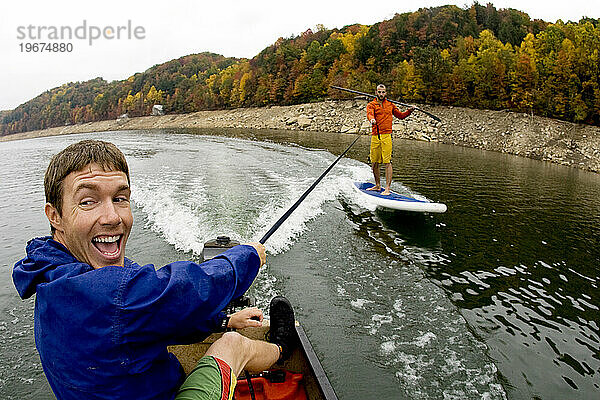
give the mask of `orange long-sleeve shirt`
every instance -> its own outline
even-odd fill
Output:
[[[400,119],[404,119],[410,115],[412,111],[408,110],[402,113],[393,103],[386,99],[381,104],[376,98],[367,104],[367,117],[369,121],[374,118],[378,125],[372,127],[372,135],[381,134],[392,134],[392,122],[393,118],[392,115]]]

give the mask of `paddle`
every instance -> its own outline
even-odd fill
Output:
[[[292,213],[316,186],[324,177],[335,165],[350,149],[358,140],[362,135],[359,133],[354,141],[348,147],[321,175],[302,195],[271,228],[262,238],[259,242],[263,245],[266,241],[281,225]]]
[[[441,119],[433,114],[426,111],[417,107],[404,103],[398,101],[387,99],[391,102],[405,107],[410,107],[427,115],[439,122],[441,122]],[[336,89],[352,93],[369,97],[373,98],[377,98],[377,96],[375,95],[361,92],[332,85],[332,86],[329,87]]]

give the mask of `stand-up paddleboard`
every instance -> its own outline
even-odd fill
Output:
[[[410,196],[402,195],[392,191],[389,195],[382,195],[383,189],[379,191],[371,190],[366,190],[374,186],[374,183],[358,182],[354,182],[354,188],[370,202],[382,207],[399,210],[418,212],[445,213],[447,209],[446,205],[442,203],[436,203],[425,200],[420,200]]]

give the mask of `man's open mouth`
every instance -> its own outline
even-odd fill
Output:
[[[110,258],[114,258],[118,256],[120,252],[120,242],[123,235],[116,235],[112,236],[100,235],[102,236],[97,236],[92,239],[93,244],[105,257]]]

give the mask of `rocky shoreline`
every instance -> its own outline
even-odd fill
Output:
[[[577,124],[519,113],[504,111],[477,110],[457,107],[422,105],[423,109],[440,117],[443,122],[438,122],[417,111],[405,120],[395,120],[393,127],[394,137],[429,141],[506,153],[560,164],[600,173],[600,127]],[[275,129],[369,134],[369,127],[365,111],[367,101],[359,98],[351,100],[329,100],[322,102],[288,106],[276,106],[257,108],[247,108],[131,118],[93,122],[15,134],[0,137],[0,141],[14,140],[37,137],[77,133],[124,130],[172,128],[220,128]]]

